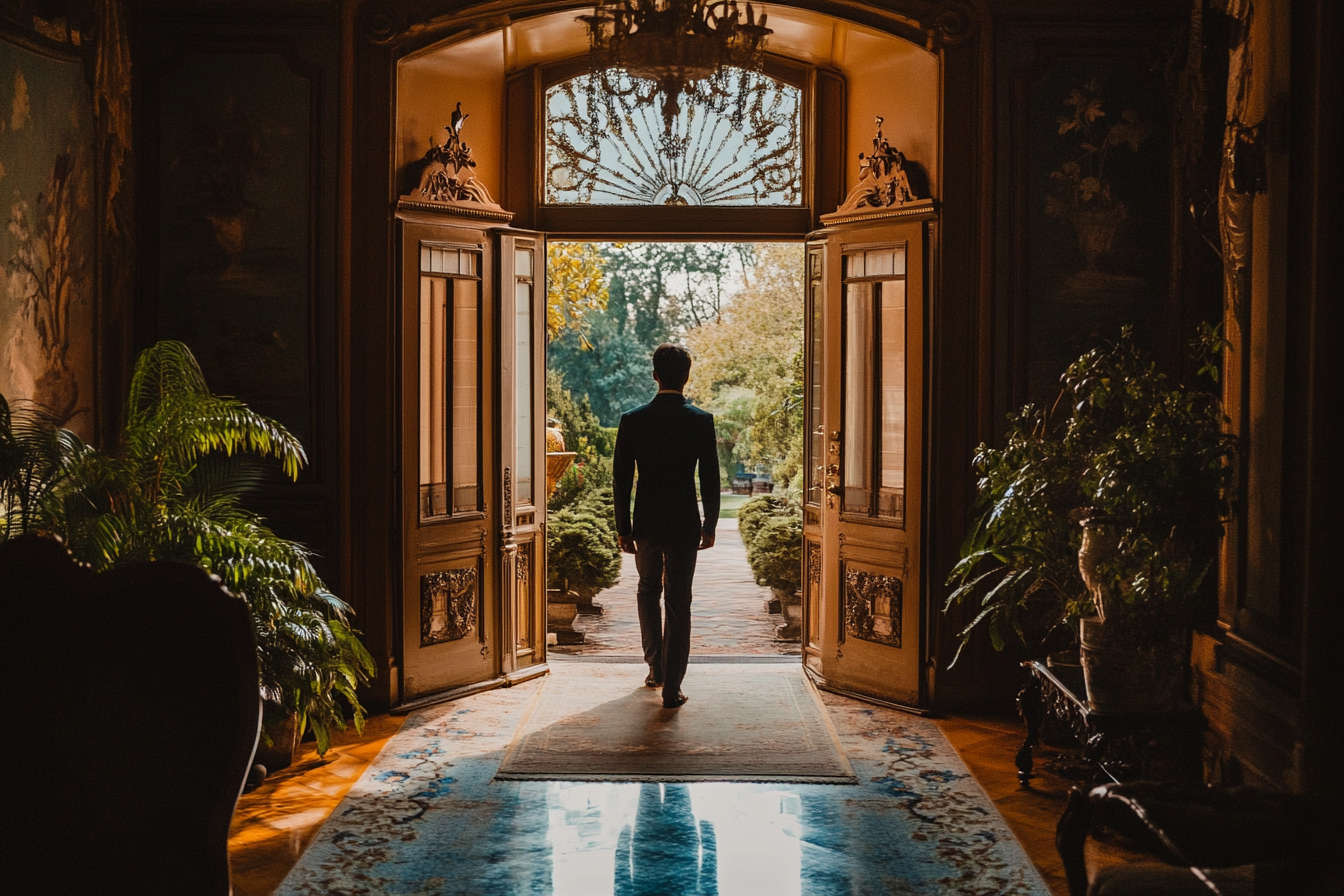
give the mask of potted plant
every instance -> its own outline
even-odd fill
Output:
[[[65,480],[64,459],[69,456],[79,441],[74,435],[58,426],[56,415],[40,405],[24,401],[12,405],[0,394],[0,541],[27,531],[51,530],[53,526],[52,498]]]
[[[43,526],[63,537],[74,556],[99,571],[137,560],[176,560],[198,564],[220,578],[225,586],[247,601],[253,613],[265,718],[263,746],[270,746],[270,733],[286,730],[291,752],[306,727],[313,730],[320,755],[329,748],[331,728],[344,728],[347,708],[358,730],[365,716],[354,689],[374,675],[375,665],[348,622],[350,608],[324,586],[303,546],[274,535],[257,515],[240,506],[240,496],[269,473],[258,463],[262,457],[277,458],[288,477],[295,478],[306,459],[301,445],[284,427],[231,398],[211,394],[191,351],[181,342],[163,341],[139,354],[132,379],[124,428],[115,450],[102,451],[85,445],[72,434],[47,427],[46,443],[59,444],[60,452],[46,455],[59,484],[42,492]],[[0,443],[10,445],[29,428],[43,429],[41,422],[26,416],[18,427],[8,419]],[[15,504],[7,493],[5,507]]]
[[[582,461],[565,472],[549,501],[546,532],[548,591],[548,631],[556,635],[560,644],[582,644],[584,634],[571,628],[576,615],[600,615],[603,609],[592,601],[597,593],[616,584],[622,567],[613,514],[614,503],[609,462],[588,452]]]
[[[786,622],[776,630],[776,639],[794,641],[801,638],[801,598],[803,533],[800,507],[774,495],[760,495],[744,503],[738,514],[739,529],[746,547],[748,561],[757,584],[771,588],[773,596],[769,609],[784,616]]]
[[[1012,419],[1004,448],[977,451],[981,511],[948,582],[957,585],[948,606],[982,593],[980,611],[961,634],[962,646],[976,627],[986,623],[994,646],[1001,650],[1010,632],[1023,642],[1070,630],[1066,623],[1082,618],[1083,669],[1094,707],[1167,707],[1181,696],[1190,628],[1212,619],[1212,596],[1206,584],[1228,506],[1235,442],[1223,429],[1222,406],[1216,391],[1178,386],[1135,346],[1127,327],[1117,342],[1082,355],[1062,376],[1063,389],[1054,407],[1069,415],[1060,421],[1029,406]],[[1226,346],[1216,328],[1204,326],[1196,343],[1201,375],[1217,381],[1217,358]]]

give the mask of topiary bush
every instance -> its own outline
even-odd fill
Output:
[[[801,516],[793,507],[787,512],[766,517],[754,532],[754,536],[747,549],[748,561],[758,584],[794,593],[801,588],[803,532]]]
[[[608,521],[610,514],[600,515],[593,511],[592,505],[583,505],[553,511],[548,517],[547,530],[548,587],[576,592],[581,599],[589,599],[598,592],[615,584],[621,572],[621,554],[617,543],[614,524]]]
[[[789,505],[784,499],[770,494],[754,496],[742,504],[738,512],[738,528],[745,546],[749,551],[759,529],[769,518],[783,514],[790,514]]]
[[[588,457],[580,453],[576,460],[559,479],[547,502],[548,511],[553,511],[574,506],[582,501],[590,500],[592,495],[605,491],[608,500],[606,514],[614,517],[614,503],[612,497],[612,484],[611,459]]]

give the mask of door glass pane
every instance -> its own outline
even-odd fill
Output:
[[[420,252],[421,265],[419,323],[419,514],[422,519],[446,516],[455,512],[480,510],[479,410],[480,380],[479,359],[480,321],[480,280],[467,276],[443,276],[458,273],[470,275],[479,269],[478,252],[423,243]]]
[[[845,283],[844,302],[845,333],[843,352],[843,478],[844,494],[842,511],[867,514],[871,512],[872,465],[872,416],[874,404],[874,284],[870,282]]]
[[[906,424],[906,284],[904,280],[890,280],[879,283],[880,335],[879,387],[880,391],[879,488],[877,510],[879,516],[897,519],[904,518],[905,434]]]
[[[446,301],[448,281],[443,277],[420,277],[419,347],[419,452],[420,516],[424,518],[447,514],[447,465],[448,437],[446,420],[447,356],[447,322]]]
[[[516,273],[520,276],[515,285],[515,403],[516,463],[515,492],[517,505],[533,503],[533,487],[532,326],[532,282],[521,278],[532,273],[532,249],[516,251]]]
[[[824,485],[824,468],[826,461],[824,438],[824,423],[821,413],[822,379],[822,333],[824,286],[822,262],[824,256],[821,249],[809,252],[809,276],[810,328],[808,348],[809,357],[807,423],[810,428],[808,444],[808,476],[806,502],[819,505],[822,500]]]
[[[475,511],[479,509],[479,400],[480,390],[479,357],[480,281],[468,279],[457,279],[453,281],[452,340],[452,462],[453,512]]]

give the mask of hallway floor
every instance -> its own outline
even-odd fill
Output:
[[[605,856],[605,880],[611,880],[611,852],[630,848],[628,829],[640,812],[668,812],[688,802],[695,805],[695,816],[714,825],[721,845],[715,856],[747,855],[762,849],[782,849],[777,863],[764,865],[728,858],[720,859],[716,879],[731,882],[735,873],[780,865],[792,887],[769,892],[868,892],[828,886],[841,883],[835,868],[812,861],[812,877],[801,874],[803,858],[787,810],[790,788],[766,784],[685,785],[654,792],[637,784],[591,784],[528,782],[520,795],[531,805],[536,829],[531,836],[550,836],[553,862],[557,835],[585,842],[584,849],[575,848],[574,864],[557,863],[544,891],[594,893],[584,882],[584,858],[596,845]],[[243,796],[236,811],[231,846],[235,895],[254,896],[273,893],[336,806],[406,720],[400,717],[381,716],[371,720],[361,736],[350,732],[320,761],[309,744],[295,766],[268,779],[259,790]],[[1053,894],[1067,892],[1053,845],[1053,828],[1071,783],[1043,768],[1030,789],[1018,787],[1011,761],[1022,734],[1015,719],[953,718],[934,721],[1000,813]],[[1090,843],[1090,865],[1125,859],[1122,846]],[[862,851],[883,850],[881,830],[860,829],[872,843],[857,847]],[[826,695],[827,703],[852,714],[867,705]],[[586,663],[564,663],[565,674],[582,674]],[[454,832],[454,838],[486,835],[474,829]],[[470,712],[472,697],[449,705]],[[510,827],[509,839],[519,836],[518,849],[530,841]],[[911,725],[930,724],[929,720],[892,714],[909,719]],[[853,842],[857,830],[847,826],[843,836]],[[720,892],[758,892],[751,888],[726,889]]]

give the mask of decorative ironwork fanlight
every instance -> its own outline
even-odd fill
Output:
[[[545,96],[544,202],[557,205],[717,205],[799,207],[803,196],[802,89],[768,75],[732,69],[732,91],[716,95],[699,86],[683,95],[682,109],[668,133],[658,113],[656,83],[609,71],[606,77],[618,90],[603,89],[598,75],[583,74],[551,86]]]
[[[663,99],[661,110],[667,135],[671,136],[683,93],[701,82],[725,78],[726,67],[755,71],[761,70],[764,40],[773,31],[766,27],[766,14],[762,12],[758,20],[750,3],[745,4],[745,16],[735,0],[599,0],[592,15],[579,17],[589,30],[592,74],[609,94],[619,90],[617,82],[605,74],[623,72],[631,77],[656,82]],[[719,85],[718,95],[725,95],[724,85]]]

